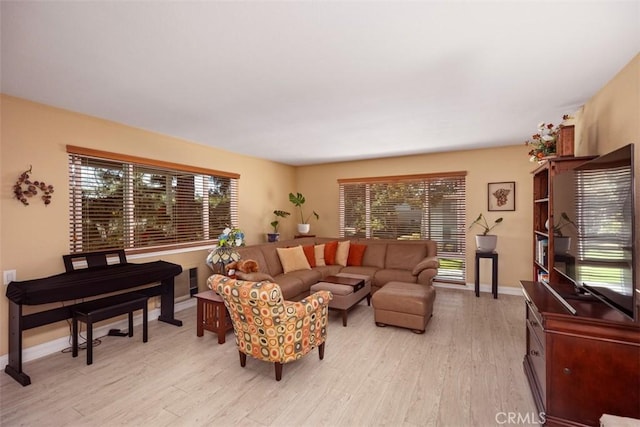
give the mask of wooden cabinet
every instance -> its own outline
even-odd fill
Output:
[[[562,255],[554,255],[557,238],[553,235],[554,211],[553,183],[558,175],[574,168],[594,157],[558,157],[549,159],[533,171],[533,281],[521,281],[526,303],[526,352],[523,365],[538,411],[543,414],[548,426],[597,426],[602,415],[609,414],[640,419],[640,325],[603,303],[587,295],[577,293],[572,283],[554,269],[554,260],[562,263]]]
[[[554,177],[561,173],[568,171],[585,162],[595,157],[564,157],[550,158],[533,171],[533,245],[533,252],[534,256],[533,263],[533,279],[537,281],[544,281],[552,283],[563,280],[554,269],[554,257],[548,255],[554,253],[554,235],[547,230],[553,230],[554,219],[553,214],[553,183]]]
[[[521,281],[526,303],[526,353],[523,364],[538,411],[545,414],[546,426],[597,426],[602,415],[609,414],[640,419],[640,326],[599,301],[583,297],[568,300],[576,311],[576,315],[570,314],[549,289],[568,298],[574,290],[569,286],[560,284],[546,285],[539,282]]]

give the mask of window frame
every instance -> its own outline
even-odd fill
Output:
[[[78,224],[82,224],[82,197],[81,180],[75,180],[72,174],[74,158],[94,159],[98,161],[123,163],[130,170],[148,168],[159,171],[166,171],[168,175],[174,174],[208,178],[229,178],[230,201],[229,206],[229,216],[233,225],[238,224],[238,191],[240,174],[147,158],[70,145],[66,145],[66,149],[68,156],[69,178],[69,237],[70,253],[76,253],[83,252],[82,243],[78,243],[78,235],[82,235],[82,227],[77,231]],[[123,226],[123,246],[119,249],[125,249],[128,254],[168,251],[216,244],[217,236],[222,230],[209,230],[209,238],[193,241],[162,243],[154,245],[138,246],[134,241],[133,227],[129,224]],[[126,178],[123,199],[123,209],[127,209],[125,205],[133,206],[127,198],[135,197],[133,186],[133,178]],[[201,221],[208,221],[210,208],[202,209]],[[133,212],[127,213],[129,219],[134,217]],[[87,249],[83,251],[89,251],[94,249]]]

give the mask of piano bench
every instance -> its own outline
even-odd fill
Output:
[[[142,294],[131,293],[127,294],[121,294],[85,302],[74,305],[72,310],[73,314],[72,327],[72,356],[77,358],[78,352],[78,321],[86,322],[87,328],[87,338],[86,342],[87,348],[87,365],[91,365],[93,361],[93,323],[124,314],[128,314],[128,333],[129,337],[133,337],[133,312],[140,309],[143,309],[143,342],[148,342],[148,296]]]

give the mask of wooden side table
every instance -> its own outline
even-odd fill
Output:
[[[476,251],[475,258],[475,291],[476,297],[479,297],[479,270],[480,258],[487,258],[492,260],[492,290],[494,300],[498,297],[498,255],[496,251],[490,252],[484,252]]]
[[[197,302],[197,337],[203,336],[205,330],[217,333],[218,339],[218,343],[221,344],[225,343],[225,338],[226,332],[233,329],[227,310],[222,299],[217,293],[212,290],[208,290],[195,295]]]

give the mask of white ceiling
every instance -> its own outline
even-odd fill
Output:
[[[115,1],[63,2],[1,1],[1,92],[235,152],[296,165],[519,144],[525,142],[540,121],[557,123],[563,114],[576,111],[640,51],[640,1],[506,1],[362,1],[356,2],[326,1],[251,2]]]

